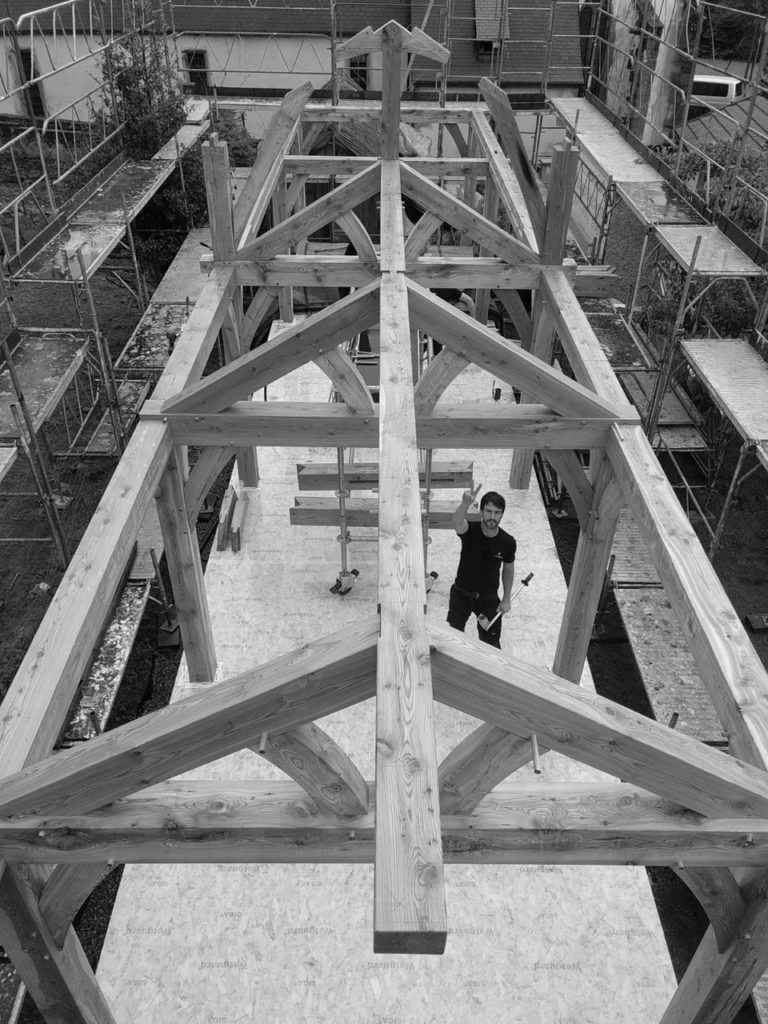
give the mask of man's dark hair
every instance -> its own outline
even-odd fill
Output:
[[[480,504],[481,512],[489,503],[500,509],[502,513],[505,511],[506,503],[504,497],[497,492],[493,491],[489,491],[483,495]]]

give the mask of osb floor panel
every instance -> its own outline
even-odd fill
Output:
[[[373,868],[359,865],[209,865],[205,866],[130,866],[125,872],[97,973],[120,1024],[234,1024],[262,1019],[287,1024],[334,1022],[357,1024],[507,1024],[648,1024],[659,1019],[674,989],[674,978],[645,872],[636,868],[574,868],[554,866],[447,866],[446,875],[449,936],[444,957],[372,954]],[[249,491],[242,550],[212,553],[206,574],[221,679],[376,611],[376,532],[355,530],[349,564],[361,573],[352,591],[342,598],[328,593],[340,567],[336,529],[290,527],[287,512],[297,491],[295,463],[333,459],[332,450],[318,448],[259,451],[262,485]],[[508,493],[507,525],[519,540],[518,577],[535,570],[534,580],[515,602],[501,637],[506,650],[536,663],[551,663],[566,590],[539,494],[505,491],[510,453],[476,453],[476,481]],[[367,779],[374,772],[374,702],[370,700],[319,723],[351,754]],[[429,616],[443,622],[458,554],[458,539],[446,530],[434,532],[428,568],[440,573],[428,600]],[[246,750],[190,774],[198,778],[277,778],[281,773]],[[269,388],[271,399],[314,400],[328,396],[328,383],[312,366]],[[478,723],[446,708],[436,706],[437,756],[441,758]],[[449,401],[489,396],[492,380],[480,371],[469,370],[451,387]],[[554,755],[544,757],[542,780],[598,777],[596,773]],[[175,696],[192,692],[182,668]],[[445,451],[440,458],[466,458],[467,451]],[[536,785],[536,777],[526,768],[520,777]],[[370,460],[371,452],[357,451],[356,459]]]

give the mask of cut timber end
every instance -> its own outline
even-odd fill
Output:
[[[414,932],[408,931],[391,931],[381,932],[377,931],[374,935],[374,954],[444,955],[446,946],[447,936],[447,931]]]

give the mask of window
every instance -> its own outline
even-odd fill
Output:
[[[43,99],[39,83],[33,83],[27,86],[27,94],[31,107],[31,113],[35,118],[44,119],[46,115],[45,105]],[[32,53],[31,49],[19,49],[19,57],[21,62],[20,75],[23,82],[29,82],[33,75],[33,66]],[[39,73],[39,68],[35,68],[35,74]]]
[[[349,69],[350,77],[354,84],[363,90],[368,90],[368,74],[367,55],[363,54],[350,58]]]
[[[209,87],[207,56],[206,50],[185,50],[182,55],[184,67],[188,74],[188,80],[195,94],[206,95]]]

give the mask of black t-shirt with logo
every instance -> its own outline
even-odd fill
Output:
[[[500,527],[493,538],[483,535],[481,522],[469,522],[467,531],[459,535],[461,542],[461,552],[456,580],[457,585],[465,590],[485,594],[498,592],[501,567],[503,563],[515,562],[516,542],[514,537]]]

